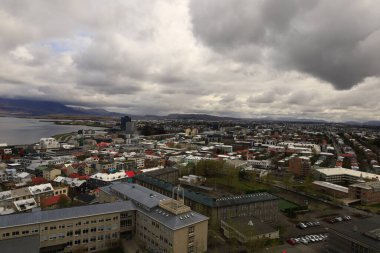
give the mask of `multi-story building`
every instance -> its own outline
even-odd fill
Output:
[[[290,159],[289,160],[289,164],[288,171],[298,177],[304,177],[309,175],[311,171],[311,165],[310,160],[308,157],[304,157],[303,156],[299,157],[294,157]]]
[[[209,195],[204,192],[187,189],[185,187],[185,195],[184,199],[186,205],[190,206],[193,210],[210,217],[210,223],[215,224],[213,225],[219,224],[220,220],[221,220],[233,217],[240,217],[253,216],[263,221],[270,222],[276,222],[278,218],[278,198],[275,196],[266,192],[233,196],[219,197],[214,197]],[[167,196],[171,196],[174,185],[170,183],[150,176],[145,174],[141,174],[134,177],[136,182],[136,183]]]
[[[336,198],[346,198],[349,196],[349,192],[348,188],[343,186],[331,183],[324,181],[314,181],[313,184],[314,187],[318,190],[323,193],[325,193]]]
[[[150,176],[170,183],[175,184],[178,182],[179,175],[179,171],[177,168],[173,167],[169,167],[165,168],[162,168],[145,172],[145,174]]]
[[[376,204],[380,203],[380,184],[379,180],[374,182],[369,182],[353,184],[349,186],[349,197],[353,199],[359,199],[361,200],[361,204],[365,205]]]
[[[56,149],[60,148],[60,143],[54,138],[41,138],[39,142],[39,148],[42,149]]]
[[[119,246],[120,239],[135,236],[149,251],[178,253],[205,252],[207,248],[207,236],[208,218],[191,210],[181,202],[181,198],[171,199],[136,184],[120,183],[102,188],[100,200],[107,203],[44,211],[38,210],[28,213],[10,215],[5,217],[0,217],[0,248],[2,253],[25,252],[88,252],[102,251]]]
[[[370,180],[374,180],[379,181],[380,179],[380,175],[348,169],[342,168],[322,168],[316,170],[316,177],[320,180],[343,185],[347,185],[360,182],[361,181],[362,183],[364,179]]]
[[[60,170],[56,168],[47,168],[43,170],[43,178],[44,178],[49,181],[51,181],[55,179],[56,177],[61,175],[61,170]]]

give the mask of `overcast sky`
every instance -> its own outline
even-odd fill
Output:
[[[131,114],[203,113],[239,117],[258,117],[267,115],[336,120],[380,120],[380,9],[376,0],[192,0],[87,0],[42,1],[0,0],[0,97],[18,97],[58,101],[71,105],[101,108]]]

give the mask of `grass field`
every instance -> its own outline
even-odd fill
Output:
[[[287,209],[292,208],[299,207],[299,206],[293,203],[283,199],[280,199],[278,203],[279,207],[280,210],[283,211]]]
[[[230,191],[237,193],[244,193],[250,191],[260,191],[265,190],[269,187],[268,186],[257,182],[253,183],[253,182],[242,181],[238,178],[236,177],[232,178],[220,177],[216,177],[212,178],[208,178],[207,181],[209,187],[213,187],[215,186],[218,188],[224,188],[222,189],[232,192]]]

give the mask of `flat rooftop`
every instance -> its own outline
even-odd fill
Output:
[[[348,193],[348,188],[346,187],[331,183],[324,181],[314,181],[313,184],[327,188],[334,190],[339,191],[343,193]]]
[[[374,250],[370,252],[380,252],[380,239],[379,235],[380,223],[380,217],[377,215],[369,218],[352,221],[346,222],[342,222],[328,225],[330,231],[346,236],[351,241],[366,245]]]
[[[235,195],[233,196],[228,193],[224,194],[229,196],[221,196],[220,194],[216,194],[220,197],[212,197],[209,193],[197,192],[184,188],[185,194],[185,198],[202,204],[208,206],[213,207],[217,207],[237,205],[258,202],[277,200],[277,197],[269,193],[265,192],[257,193],[242,195]],[[143,182],[145,182],[153,185],[170,193],[175,186],[174,185],[165,181],[149,176],[145,174],[141,174],[136,176],[137,179]]]
[[[375,179],[380,180],[380,175],[375,174],[366,172],[359,171],[343,168],[323,168],[321,169],[317,169],[318,172],[327,176],[347,175],[360,178],[360,177],[364,178]]]
[[[39,210],[28,213],[22,213],[7,215],[0,216],[0,228],[13,227],[18,226],[29,225],[48,222],[61,220],[65,220],[88,217],[89,216],[102,215],[106,214],[136,210],[135,205],[130,201],[120,201],[118,202],[108,203],[74,207],[43,211]]]

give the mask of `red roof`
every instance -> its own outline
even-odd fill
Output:
[[[126,171],[125,174],[126,174],[128,178],[134,177],[135,175],[134,171]]]
[[[77,173],[73,173],[68,176],[71,178],[78,178],[80,175]]]
[[[77,173],[73,173],[68,176],[71,178],[78,178],[80,180],[86,180],[90,178],[90,176],[84,175],[80,175]]]
[[[96,145],[99,147],[107,147],[111,144],[105,142],[101,142]]]
[[[65,195],[55,195],[57,196],[53,196],[41,199],[41,205],[42,207],[46,207],[54,205],[56,205],[59,201],[61,197],[65,198],[69,198]]]
[[[35,177],[33,178],[32,179],[32,183],[36,185],[46,183],[49,181],[42,177]]]

